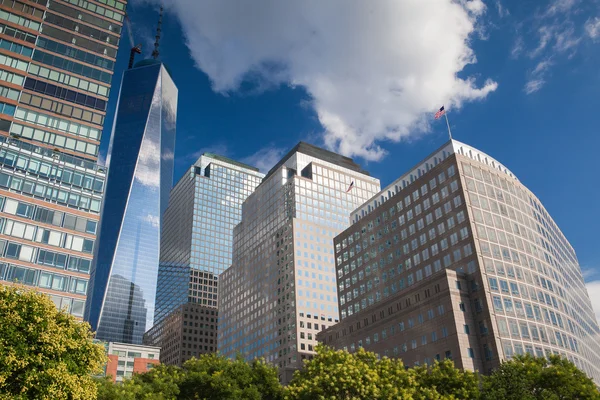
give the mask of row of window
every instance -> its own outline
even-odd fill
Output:
[[[28,93],[22,93],[19,103],[53,112],[57,114],[102,126],[104,120],[104,115],[77,107],[49,99],[47,99],[37,95]],[[18,91],[16,91],[18,99]]]
[[[5,263],[0,263],[0,280],[9,282],[13,282],[31,286],[63,292],[86,295],[88,280],[39,270]]]
[[[110,84],[112,79],[112,74],[80,63],[47,53],[37,49],[34,53],[32,59],[35,61],[74,73],[99,81]]]
[[[0,54],[0,64],[3,65],[23,71],[26,71],[29,64],[28,62],[12,57],[2,54]]]
[[[64,88],[28,77],[27,76],[24,86],[27,89],[74,103],[102,111],[106,109],[107,100],[105,100]]]
[[[44,19],[47,22],[60,27],[66,29],[76,32],[84,36],[115,46],[119,46],[119,39],[120,35],[113,33],[108,33],[103,30],[97,29],[84,24],[82,24],[57,14],[52,13],[52,8],[45,15]],[[112,54],[109,56],[115,58]]]
[[[41,24],[40,22],[34,21],[23,17],[19,15],[8,12],[0,8],[0,19],[22,26],[36,31],[39,31]]]
[[[8,87],[2,86],[0,86],[0,96],[3,97],[16,101],[18,100],[20,92],[17,90]],[[0,72],[0,78],[4,76],[4,74]]]
[[[81,10],[66,6],[62,3],[52,0],[48,1],[48,7],[49,9],[57,12],[62,15],[66,15],[70,17],[75,19],[79,19],[84,22],[94,25],[103,29],[108,30],[117,34],[121,34],[122,26],[113,22],[107,20],[87,13],[81,12]]]
[[[79,136],[99,141],[100,140],[101,130],[99,129],[88,127],[88,126],[57,117],[23,108],[19,108],[14,114],[15,118],[34,124],[60,131]]]
[[[50,25],[45,24],[42,28],[42,33],[60,41],[73,44],[104,56],[115,58],[117,49],[87,38],[87,37],[78,36],[76,34],[58,29]],[[53,17],[48,13],[47,22],[51,20],[57,25],[62,27],[61,17]],[[99,31],[92,28],[86,27],[85,31]],[[79,26],[85,26],[84,24]]]
[[[64,190],[56,189],[55,184],[47,185],[43,183],[31,181],[20,177],[10,175],[4,172],[0,172],[0,188],[8,188],[12,191],[27,195],[30,195],[71,207],[80,209],[86,211],[92,211],[98,213],[100,212],[101,199],[93,198]]]
[[[22,152],[0,149],[0,164],[24,172],[36,175],[43,178],[59,182],[64,185],[71,185],[88,190],[96,192],[102,192],[104,188],[104,184],[105,180],[104,176],[86,174],[76,169],[45,161],[41,161],[35,157]]]
[[[124,18],[124,15],[106,8],[97,5],[97,4],[84,0],[65,0],[72,4],[97,14],[101,15],[119,22],[122,22]],[[112,0],[98,0],[98,2],[105,4],[122,11],[125,11],[125,4],[118,1]]]
[[[20,86],[22,86],[24,82],[25,78],[24,76],[11,72],[3,70],[0,70],[0,80]],[[17,100],[20,92],[18,90],[6,88],[2,87],[2,92],[6,92],[8,94],[1,94],[5,97],[11,98],[13,100]],[[9,93],[10,90],[10,95]]]
[[[44,12],[43,10],[32,6],[22,2],[18,0],[0,0],[0,4],[4,6],[29,15],[33,16],[37,18],[43,18]]]
[[[0,38],[0,48],[28,57],[32,57],[31,56],[33,52],[33,48],[28,47],[8,40]]]
[[[553,345],[558,346],[577,353],[579,352],[579,345],[577,340],[560,332],[544,326],[511,319],[506,320],[500,317],[497,321],[499,332],[502,337],[511,337],[517,339],[533,340],[539,342],[549,343]]]
[[[0,256],[7,258],[30,262],[63,270],[72,271],[89,274],[92,260],[83,258],[41,249],[19,243],[10,242],[5,240],[0,240]]]
[[[101,68],[110,70],[114,70],[114,61],[105,58],[98,55],[87,52],[43,37],[39,37],[37,41],[37,46],[46,50],[72,58],[95,66]]]
[[[35,64],[30,64],[28,70],[29,73],[43,78],[69,86],[88,92],[102,96],[108,97],[109,89],[107,86],[100,85],[65,73],[61,73]]]
[[[40,142],[50,144],[56,147],[75,151],[93,156],[98,155],[98,145],[69,137],[22,125],[21,124],[13,123],[10,129],[10,132],[15,135]]]
[[[0,218],[0,231],[5,235],[32,241],[66,249],[91,254],[93,250],[94,240],[45,228],[8,219]]]
[[[0,33],[24,41],[35,44],[37,36],[21,30],[16,28],[11,27],[4,24],[0,23]]]
[[[34,221],[48,224],[73,230],[84,233],[95,234],[97,229],[97,221],[51,209],[44,207],[19,201],[13,199],[0,196],[0,209],[5,213],[33,220]]]

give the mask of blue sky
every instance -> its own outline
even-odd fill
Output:
[[[432,119],[435,109],[445,103],[455,138],[488,153],[511,169],[541,200],[574,247],[589,281],[600,280],[600,249],[596,226],[600,226],[600,185],[598,159],[600,132],[597,111],[600,107],[600,4],[594,0],[514,0],[510,1],[438,0],[362,2],[354,1],[321,3],[313,0],[258,4],[235,0],[217,1],[167,0],[160,57],[167,64],[179,89],[175,180],[204,151],[211,151],[267,168],[301,139],[352,156],[385,186],[447,140],[446,124]],[[147,0],[132,0],[128,7],[135,42],[144,44],[144,57],[150,54],[157,17],[157,5]],[[117,67],[117,77],[127,64],[129,42],[124,34]],[[118,90],[112,89],[110,108],[114,108]],[[103,148],[108,147],[109,128],[104,133]]]

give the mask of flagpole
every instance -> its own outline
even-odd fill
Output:
[[[450,140],[452,140],[452,135],[448,119],[447,114],[447,109],[445,113],[444,111],[444,114],[447,124],[448,131]]]

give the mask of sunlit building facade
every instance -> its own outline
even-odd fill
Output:
[[[85,318],[96,332],[96,339],[113,342],[141,344],[144,332],[152,326],[159,260],[160,234],[162,218],[168,203],[169,192],[172,186],[177,105],[177,89],[164,65],[156,60],[143,60],[124,73],[107,160],[108,173],[106,188],[106,200],[103,204],[102,214],[94,260],[92,266],[88,300],[86,305]]]
[[[259,184],[264,176],[257,168],[215,154],[205,153],[195,162],[171,191],[169,205],[164,215],[161,239],[161,256],[156,293],[156,308],[153,328],[146,334],[145,342],[165,348],[162,354],[164,363],[180,365],[186,360],[199,354],[216,351],[218,307],[218,280],[221,273],[231,265],[233,229],[241,220],[242,204]]]
[[[293,371],[301,365],[302,360],[314,354],[315,337],[317,332],[338,321],[339,317],[335,276],[335,263],[333,249],[333,238],[348,226],[350,213],[380,190],[379,180],[371,177],[349,158],[300,142],[270,171],[262,182],[243,204],[241,222],[234,230],[233,256],[232,265],[219,278],[219,351],[230,358],[239,353],[249,360],[262,357],[280,368],[280,380],[288,382]]]
[[[600,383],[600,363],[599,330],[575,252],[539,200],[503,165],[485,153],[458,141],[451,140],[354,212],[352,226],[335,238],[337,277],[341,322],[319,334],[319,340],[334,347],[355,351],[360,347],[391,357],[399,357],[408,365],[428,364],[437,359],[452,358],[459,367],[488,373],[503,360],[526,353],[536,356],[559,354],[569,359],[596,381]]]
[[[0,148],[0,166],[3,176],[0,180],[0,225],[0,284],[25,284],[49,295],[58,307],[65,309],[77,317],[82,317],[97,226],[104,188],[105,170],[96,164],[116,58],[127,1],[107,0],[88,1],[84,0],[37,0],[29,1],[12,0],[0,2]]]

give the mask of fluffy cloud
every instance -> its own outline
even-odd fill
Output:
[[[378,160],[386,154],[379,144],[385,141],[396,141],[428,130],[430,113],[443,104],[448,108],[461,106],[464,102],[482,99],[497,88],[497,84],[491,80],[476,82],[474,78],[457,77],[466,65],[477,62],[470,43],[486,8],[482,0],[383,0],[379,1],[347,0],[304,0],[284,1],[262,0],[249,1],[241,0],[171,0],[165,2],[166,11],[176,14],[181,23],[191,55],[198,67],[208,75],[215,91],[223,93],[236,92],[244,80],[252,80],[259,88],[272,87],[282,84],[303,86],[312,99],[311,103],[324,129],[324,141],[327,146],[348,156],[360,156],[370,160]]]

